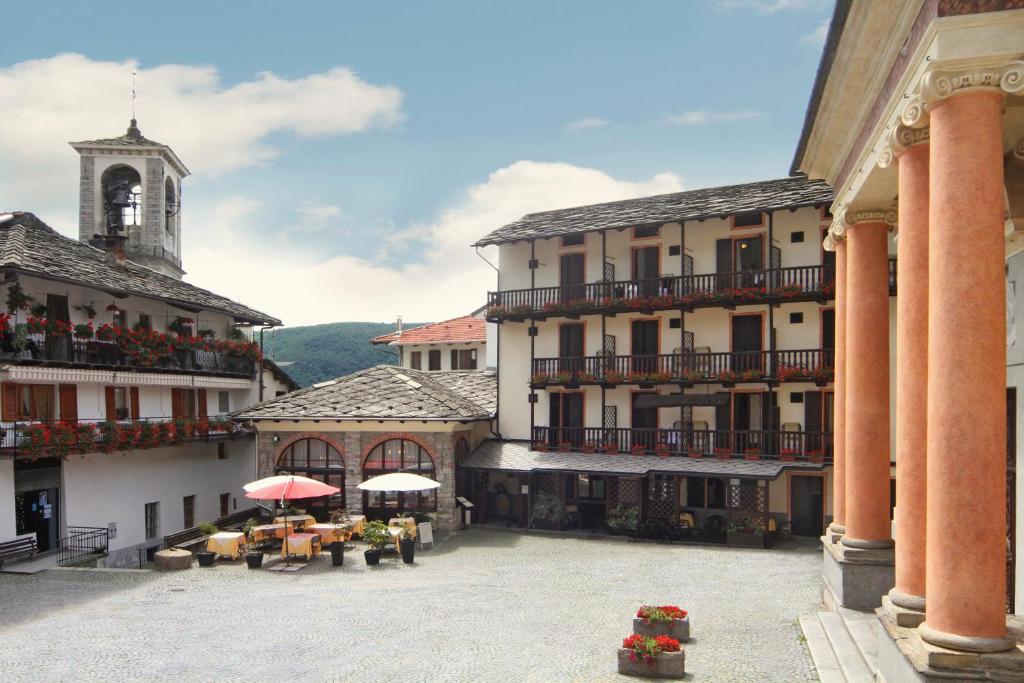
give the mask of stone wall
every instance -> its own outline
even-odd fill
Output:
[[[331,431],[259,432],[257,439],[258,477],[273,476],[276,463],[281,454],[291,443],[306,438],[324,439],[341,453],[345,463],[345,499],[348,512],[356,514],[361,513],[363,508],[362,492],[356,487],[363,481],[362,465],[371,450],[380,443],[389,439],[401,438],[416,442],[428,451],[434,460],[436,476],[441,485],[437,492],[437,511],[434,515],[439,530],[452,530],[456,528],[455,499],[455,446],[459,438],[464,437],[471,442],[469,426],[464,430],[453,432],[421,432],[399,431],[376,432],[364,431]]]
[[[81,156],[80,160],[79,235],[79,240],[88,243],[97,231],[95,211],[95,157]]]

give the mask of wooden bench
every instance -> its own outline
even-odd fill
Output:
[[[209,539],[209,535],[203,534],[198,526],[185,529],[176,533],[164,536],[164,547],[170,549],[176,548],[188,550],[192,553],[197,546],[202,546]],[[245,521],[251,518],[260,518],[260,508],[251,508],[246,510],[241,510],[220,518],[213,523],[220,529],[225,530],[236,529],[240,530]]]
[[[10,541],[0,543],[0,566],[2,566],[4,561],[8,559],[27,555],[31,560],[37,552],[37,546],[35,537],[24,537]]]

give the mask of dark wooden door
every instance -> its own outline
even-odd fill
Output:
[[[718,276],[716,279],[716,288],[721,289],[732,288],[732,239],[720,239],[716,241],[716,272]]]
[[[823,515],[824,505],[823,478],[814,476],[791,476],[790,483],[791,532],[796,536],[819,537],[823,532]]]
[[[633,431],[632,445],[642,445],[648,449],[653,449],[658,440],[656,433],[658,426],[658,409],[654,407],[637,407],[637,400],[646,393],[633,393],[631,401],[631,424]]]
[[[635,372],[657,372],[657,356],[659,349],[659,324],[657,320],[634,320],[631,324],[631,353],[633,357],[633,368]]]
[[[579,372],[583,370],[584,342],[584,323],[567,323],[559,326],[559,366],[561,372]]]
[[[763,283],[763,238],[758,236],[734,240],[734,270],[739,273],[738,283],[740,287],[754,287]]]
[[[561,255],[560,260],[560,271],[561,301],[565,303],[585,298],[585,255],[581,253],[570,253]]]
[[[640,292],[641,296],[654,296],[658,294],[659,284],[658,279],[660,275],[660,247],[653,246],[633,249],[633,279],[639,281]]]
[[[731,396],[729,392],[719,392],[717,395],[726,399],[716,404],[715,412],[716,416],[715,433],[715,448],[731,448],[732,443],[730,430],[732,421],[731,412]]]
[[[822,442],[821,433],[823,429],[822,420],[822,391],[805,391],[804,396],[804,431],[806,432],[805,447],[806,451],[822,450]]]
[[[734,315],[732,319],[732,358],[731,366],[734,371],[762,370],[763,331],[763,318],[759,315]]]
[[[560,443],[565,442],[577,446],[583,442],[583,394],[579,392],[562,392],[552,394],[550,400],[549,424],[551,428],[551,445],[556,446]]]

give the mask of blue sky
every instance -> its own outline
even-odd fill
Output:
[[[390,319],[397,313],[418,320],[458,314],[471,299],[420,306],[393,288],[431,273],[429,251],[449,237],[475,259],[467,244],[516,212],[786,175],[799,132],[832,4],[815,0],[756,0],[613,2],[550,2],[312,3],[249,2],[101,3],[22,3],[4,7],[5,20],[16,27],[0,45],[0,107],[25,109],[0,147],[0,208],[31,209],[72,235],[77,187],[62,182],[42,196],[25,183],[2,182],[20,171],[74,179],[77,161],[61,134],[102,137],[120,134],[126,125],[128,72],[138,64],[138,120],[144,133],[174,147],[195,174],[185,184],[183,217],[189,278],[298,323],[353,319]],[[389,269],[388,277],[363,278],[382,298],[370,309],[356,297],[336,307],[307,307],[296,317],[277,307],[298,305],[247,282],[244,269],[221,274],[210,251],[222,253],[241,237],[252,242],[234,258],[263,273],[283,257],[309,268],[331,259],[358,259],[370,271]],[[372,113],[332,130],[332,112],[346,112],[357,98],[305,80],[341,68],[352,70],[380,102]],[[244,90],[256,82],[262,90],[245,106],[220,108],[215,97],[219,91]],[[493,175],[507,168],[525,187],[546,183],[545,192],[517,191],[513,180]],[[71,102],[66,93],[88,87],[95,78],[97,97]],[[260,79],[265,71],[296,89],[283,94]],[[253,133],[224,150],[216,142],[255,125]],[[590,185],[577,168],[604,174],[613,185]],[[199,67],[216,78],[200,89],[188,79]],[[176,98],[185,93],[191,102],[214,101],[177,111]],[[343,300],[360,281],[338,280]],[[82,56],[73,63],[50,61],[65,52]],[[274,98],[273,113],[257,111],[266,98]],[[509,214],[483,206],[492,196]],[[490,281],[483,279],[475,296],[481,303]],[[317,284],[335,290],[327,272]],[[515,195],[532,197],[519,207]],[[222,161],[237,152],[242,161]],[[274,120],[261,126],[250,118]]]

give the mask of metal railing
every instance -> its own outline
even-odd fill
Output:
[[[91,527],[74,527],[68,526],[67,535],[59,538],[58,562],[59,566],[68,566],[100,558],[108,554],[109,546],[109,532],[107,528]]]
[[[78,366],[94,367],[127,368],[139,370],[231,375],[252,378],[256,370],[256,363],[251,359],[215,351],[179,349],[154,364],[135,363],[114,341],[86,340],[60,335],[31,334],[27,338],[23,349],[16,350],[5,345],[0,348],[0,359],[24,363],[65,363]]]
[[[796,350],[719,352],[687,352],[679,354],[644,355],[609,355],[574,357],[539,358],[533,360],[531,382],[535,387],[550,384],[640,384],[685,382],[694,383],[720,383],[782,381],[807,381],[826,382],[831,380],[834,363],[834,349],[800,349]]]
[[[492,320],[513,319],[529,316],[568,315],[699,308],[753,304],[828,300],[834,296],[835,266],[811,265],[681,276],[663,276],[657,278],[598,282],[569,285],[495,291],[489,292],[487,317]],[[889,260],[889,283],[890,295],[896,292],[896,258]]]
[[[646,428],[541,427],[533,428],[532,447],[559,450],[628,453],[638,451],[647,454],[662,452],[670,455],[831,462],[833,450],[832,432],[757,430],[713,430]]]

